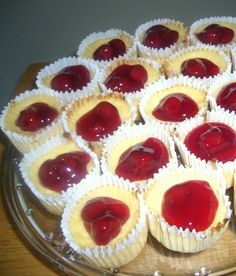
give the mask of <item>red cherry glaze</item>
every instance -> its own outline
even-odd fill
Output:
[[[59,192],[67,190],[67,189],[70,184],[74,184],[79,182],[86,176],[87,172],[87,165],[90,161],[90,157],[86,152],[75,151],[77,152],[64,153],[59,155],[54,159],[46,160],[41,166],[39,170],[39,177],[43,186],[54,191]]]
[[[194,229],[197,231],[204,231],[211,225],[214,220],[218,207],[218,201],[215,195],[208,182],[200,180],[190,180],[185,182],[178,184],[172,187],[166,191],[162,204],[162,214],[165,219],[170,226],[174,225],[178,227],[178,228],[182,227],[184,229],[189,228],[190,232]]]
[[[108,77],[105,82],[106,87],[114,91],[131,93],[135,91],[137,91],[143,88],[148,78],[147,72],[145,68],[141,65],[139,64],[133,65],[123,64],[114,69],[113,71]]]
[[[98,48],[97,48],[93,55],[93,58],[96,60],[109,60],[124,54],[126,51],[126,47],[124,42],[120,39],[114,39],[105,44],[102,45]]]
[[[81,89],[85,86],[90,82],[90,73],[88,69],[83,65],[76,65],[72,66],[69,66],[64,68],[56,74],[56,76],[52,79],[51,83],[51,87],[55,90],[65,92],[75,91],[76,90]]]
[[[153,177],[153,174],[157,172],[160,168],[167,164],[169,160],[168,152],[166,146],[159,140],[155,138],[149,138],[141,143],[135,145],[126,150],[121,156],[115,171],[118,176],[122,177],[131,181],[139,181],[148,179]]]
[[[128,206],[123,202],[119,200],[109,197],[97,197],[87,202],[83,209],[82,208],[81,216],[84,222],[85,227],[97,245],[106,245],[120,233],[121,227],[125,224],[128,219],[130,215],[130,211]]]
[[[76,130],[77,134],[82,136],[85,140],[90,141],[97,141],[106,136],[113,133],[118,127],[121,123],[121,119],[118,111],[116,107],[108,102],[105,101],[101,102],[91,110],[83,115],[76,123]]]
[[[177,31],[173,30],[170,29],[165,26],[161,25],[155,25],[150,28],[149,28],[144,36],[143,43],[145,46],[158,49],[163,48],[169,47],[175,43],[176,43],[179,37],[179,35]]]
[[[41,102],[37,102],[37,103],[32,104],[20,112],[19,116],[16,122],[16,124],[21,130],[25,131],[34,132],[43,128],[49,125],[56,119],[58,115],[58,111],[54,108],[45,103]]]
[[[163,98],[158,105],[153,111],[152,113],[154,117],[158,119],[163,121],[176,122],[180,122],[188,118],[195,116],[199,110],[197,105],[194,100],[191,99],[188,95],[181,93],[173,93]]]
[[[233,161],[236,157],[236,133],[233,129],[226,125],[222,123],[216,122],[212,122],[208,123],[205,123],[193,129],[185,138],[184,142],[189,151],[194,154],[201,159],[208,161],[210,160],[214,161],[215,160],[220,161],[224,163],[228,161]]]
[[[227,110],[236,112],[236,82],[232,82],[234,83],[231,83],[222,88],[217,97],[216,100],[217,105],[221,106],[222,107]]]
[[[233,40],[234,36],[234,32],[232,29],[216,24],[212,24],[208,26],[203,30],[203,31],[197,34],[196,35],[199,40],[204,43],[214,45],[225,44],[229,43]]]
[[[220,71],[218,66],[209,60],[208,60],[204,58],[197,58],[193,59],[190,59],[183,62],[181,66],[181,73],[184,75],[192,77],[190,76],[192,76],[200,78],[208,77],[212,77],[218,74]]]

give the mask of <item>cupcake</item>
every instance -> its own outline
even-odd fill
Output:
[[[25,155],[21,161],[19,167],[24,180],[24,181],[34,195],[49,212],[60,216],[65,204],[63,193],[73,184],[79,185],[80,181],[88,174],[94,174],[98,175],[100,171],[99,162],[96,155],[85,145],[78,139],[75,144],[71,139],[60,136],[55,136],[38,147]]]
[[[97,85],[98,67],[92,62],[86,59],[75,57],[66,57],[58,60],[53,63],[46,66],[38,72],[36,79],[36,83],[39,88],[48,88],[56,92],[62,99],[65,103],[70,103],[74,99],[82,97],[86,95],[96,94],[99,89]]]
[[[58,96],[53,91],[46,89],[35,89],[33,90],[28,90],[17,96],[12,100],[10,101],[3,111],[0,118],[0,126],[2,130],[13,144],[21,153],[25,153],[35,148],[40,144],[46,142],[51,137],[57,134],[62,135],[64,131],[61,119],[62,110],[64,105]]]
[[[201,115],[205,114],[207,110],[208,103],[206,99],[206,94],[207,88],[198,80],[192,80],[187,77],[181,76],[179,77],[175,77],[165,80],[156,83],[155,85],[151,86],[144,91],[141,97],[140,104],[140,112],[142,117],[145,122],[157,122],[164,126],[166,130],[173,131],[177,127],[179,123],[191,118]]]
[[[136,116],[136,110],[126,99],[124,95],[117,93],[107,94],[85,97],[74,101],[71,105],[68,105],[63,114],[63,124],[66,131],[67,132],[71,133],[72,136],[78,136],[88,143],[89,146],[100,156],[102,150],[103,144],[103,140],[108,134],[112,134],[121,124],[131,123],[135,120]]]
[[[235,116],[224,112],[216,111],[207,112],[206,120],[204,117],[200,117],[192,119],[179,125],[175,133],[175,141],[177,145],[184,164],[188,166],[194,166],[192,167],[203,166],[215,169],[221,172],[226,177],[227,189],[233,185],[233,176],[236,166],[236,133]]]
[[[163,167],[171,163],[177,164],[177,160],[173,140],[169,137],[165,131],[160,125],[153,123],[149,123],[142,125],[143,124],[128,126],[122,126],[115,132],[105,140],[103,155],[101,161],[101,167],[104,174],[108,172],[128,180],[137,184],[141,188],[143,184],[145,185],[148,179],[153,178],[154,174],[158,172]]]
[[[154,83],[163,77],[160,70],[160,65],[154,61],[142,58],[131,58],[127,59],[123,58],[121,59],[115,60],[105,67],[102,71],[99,77],[99,83],[102,93],[110,93],[117,92],[125,95],[137,106],[139,102],[141,91],[145,89],[150,85]]]
[[[180,166],[178,169],[170,167],[164,169],[149,182],[144,194],[144,201],[147,208],[149,229],[153,237],[170,250],[179,252],[188,253],[198,252],[206,249],[213,245],[222,236],[228,225],[231,214],[229,197],[226,194],[226,184],[222,175],[217,171],[206,169],[200,166],[197,168],[187,168]]]
[[[89,35],[84,39],[81,42],[78,48],[77,55],[80,57],[88,59],[97,63],[99,67],[102,67],[112,60],[122,57],[128,58],[129,57],[137,57],[137,48],[136,43],[133,36],[129,34],[125,31],[117,29],[110,29],[104,32],[95,32]]]
[[[89,176],[81,182],[81,185],[68,189],[66,195],[67,203],[62,216],[61,227],[66,241],[72,249],[90,260],[94,264],[106,268],[116,268],[125,265],[131,261],[142,251],[147,239],[147,229],[145,209],[141,195],[137,195],[135,190],[129,182],[107,174],[100,177],[93,176]]]
[[[236,72],[232,73],[224,74],[223,76],[214,82],[215,83],[210,86],[208,93],[209,93],[209,102],[212,110],[221,110],[227,112],[232,112],[235,116],[236,112]]]
[[[138,49],[140,57],[155,59],[158,63],[163,64],[163,63],[167,57],[180,47],[186,46],[187,44],[188,27],[183,23],[179,21],[170,19],[157,19],[145,23],[141,25],[136,29],[135,33],[135,37],[137,41]]]
[[[196,20],[190,27],[190,40],[193,45],[200,44],[204,45],[205,44],[214,45],[220,48],[229,54],[230,53],[230,49],[236,42],[236,17],[225,17],[213,17]]]
[[[226,72],[230,72],[232,64],[229,58],[223,51],[218,48],[214,46],[206,45],[199,45],[197,46],[190,46],[184,49],[178,50],[167,59],[164,65],[164,68],[166,76],[169,77],[182,75],[190,77],[194,79],[196,78],[201,80],[204,83],[208,85],[212,84],[215,79],[221,75]]]

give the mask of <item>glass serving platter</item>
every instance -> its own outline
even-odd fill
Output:
[[[37,251],[48,259],[57,266],[65,273],[69,275],[141,275],[151,275],[155,276],[164,275],[224,275],[235,272],[236,274],[236,218],[232,217],[229,227],[222,237],[217,243],[207,250],[199,253],[189,254],[185,254],[173,252],[165,248],[149,235],[148,241],[140,255],[130,263],[122,267],[109,271],[95,265],[88,259],[73,251],[66,243],[60,231],[60,217],[54,216],[45,210],[26,186],[20,175],[18,166],[21,156],[14,148],[13,146],[9,145],[5,159],[3,171],[3,192],[10,212],[15,222],[22,233]]]

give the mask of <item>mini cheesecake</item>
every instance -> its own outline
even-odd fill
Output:
[[[144,201],[147,208],[149,229],[153,237],[170,250],[186,253],[191,253],[205,250],[214,244],[222,236],[228,225],[231,214],[229,197],[226,194],[226,185],[223,176],[217,172],[200,166],[197,168],[186,168],[182,166],[178,168],[165,168],[150,181],[144,192]]]
[[[66,194],[66,207],[62,216],[61,228],[67,242],[73,250],[85,256],[97,265],[107,268],[114,268],[119,267],[133,260],[142,251],[147,239],[147,230],[146,217],[142,197],[136,195],[135,188],[126,181],[110,175],[103,175],[99,177],[94,176],[90,176],[83,180],[80,185],[69,189]]]

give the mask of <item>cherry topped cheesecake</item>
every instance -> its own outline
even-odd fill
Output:
[[[62,216],[61,228],[66,240],[75,251],[86,256],[96,264],[103,267],[110,268],[119,267],[129,262],[137,256],[143,248],[147,238],[147,227],[145,213],[141,194],[137,198],[135,188],[123,180],[118,178],[103,174],[99,178],[94,175],[82,180],[81,185],[68,189],[66,196],[67,204]]]
[[[78,48],[77,54],[78,56],[92,60],[99,64],[99,66],[104,66],[109,61],[122,57],[132,57],[130,56],[136,57],[137,55],[136,45],[133,36],[124,31],[117,29],[110,29],[104,32],[96,32],[92,33],[83,39],[80,44]]]
[[[136,37],[140,56],[147,58],[151,58],[155,60],[161,64],[164,62],[165,58],[169,56],[175,50],[181,45],[187,44],[187,38],[188,30],[187,26],[183,23],[179,21],[168,19],[158,19],[156,20],[150,21],[140,25],[135,32],[135,39]]]
[[[192,252],[198,252],[206,249],[213,245],[222,235],[228,225],[231,214],[229,197],[226,196],[225,181],[222,175],[212,169],[207,169],[203,167],[193,168],[188,168],[182,167],[174,168],[170,167],[165,168],[150,181],[144,192],[144,200],[147,208],[149,224],[149,228],[154,238],[155,238],[166,247],[174,251],[189,253]]]
[[[99,163],[96,155],[91,151],[82,143],[78,140],[75,142],[68,138],[64,138],[61,136],[56,136],[47,141],[47,143],[40,146],[25,155],[20,164],[20,169],[25,182],[33,193],[48,211],[54,214],[61,214],[65,202],[62,194],[73,184],[78,185],[86,175],[99,172]]]
[[[6,134],[15,146],[21,153],[25,153],[36,147],[41,143],[43,143],[52,136],[58,134],[62,135],[64,131],[61,120],[61,116],[64,105],[58,96],[51,91],[46,89],[35,89],[30,91],[26,91],[13,99],[5,108],[1,116],[0,123],[2,131]]]

